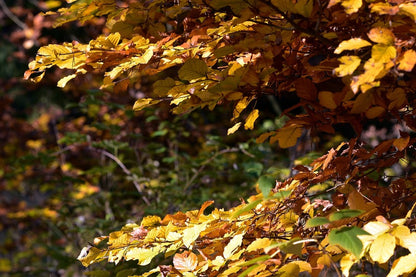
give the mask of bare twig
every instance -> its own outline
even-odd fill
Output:
[[[29,27],[16,16],[12,13],[6,4],[4,0],[0,0],[0,5],[2,9],[6,16],[10,19],[17,25],[22,29],[24,30],[28,28]]]
[[[139,183],[137,182],[136,177],[122,162],[120,159],[119,159],[114,155],[102,149],[99,149],[91,147],[90,149],[94,150],[94,151],[98,152],[116,162],[118,166],[122,169],[124,173],[130,177],[131,177],[132,181],[135,186],[137,191],[140,193],[143,200],[147,205],[150,205],[151,204],[149,200],[143,195],[143,191]]]

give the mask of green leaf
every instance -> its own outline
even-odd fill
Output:
[[[242,208],[236,211],[232,216],[232,218],[236,218],[240,215],[253,209],[260,203],[264,200],[262,199],[258,199],[252,202],[251,202]]]
[[[197,59],[193,58],[185,62],[178,72],[178,75],[181,80],[192,81],[199,78],[205,77],[208,71],[208,67],[204,61]]]
[[[299,243],[300,238],[295,238],[283,243],[279,245],[279,249],[285,253],[288,254],[294,254],[298,256],[301,256],[302,254],[303,243]]]
[[[353,254],[359,259],[362,249],[363,245],[361,241],[357,236],[360,235],[370,235],[367,232],[355,226],[350,227],[345,227],[338,229],[331,230],[328,237],[330,244],[334,244],[338,245],[342,247],[349,252]]]
[[[335,221],[343,219],[356,217],[362,214],[364,212],[361,210],[357,210],[345,209],[343,210],[337,211],[333,213],[330,214],[329,219],[331,221]]]
[[[316,227],[317,226],[321,226],[325,224],[330,223],[330,222],[327,218],[323,217],[313,217],[315,218],[311,218],[306,222],[305,227],[308,228]]]
[[[260,177],[258,181],[259,188],[262,193],[264,197],[267,197],[274,186],[276,182],[276,179],[273,177],[269,175],[264,175]]]

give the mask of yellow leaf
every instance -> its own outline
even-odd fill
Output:
[[[192,227],[188,228],[183,231],[183,241],[184,245],[188,248],[191,248],[192,245],[199,236],[201,232],[205,230],[207,225],[206,223],[202,224],[195,225]]]
[[[312,268],[310,264],[310,263],[303,261],[294,261],[291,263],[297,264],[299,267],[300,272],[304,272],[306,271],[310,273],[312,272]]]
[[[69,75],[60,79],[57,84],[58,87],[64,88],[66,86],[67,82],[71,80],[77,76],[77,74],[72,74],[70,75]]]
[[[396,245],[395,240],[396,242],[395,237],[388,233],[384,233],[377,237],[373,242],[370,247],[370,249],[369,254],[372,259],[377,262],[382,264],[388,261],[393,254],[394,254],[394,250]]]
[[[407,236],[402,237],[402,243],[401,245],[409,250],[412,254],[416,254],[416,234],[414,231]]]
[[[394,43],[395,37],[393,33],[390,29],[379,27],[375,27],[377,28],[372,28],[368,34],[368,36],[373,42],[387,45],[391,45]]]
[[[145,227],[151,227],[159,225],[161,221],[161,218],[158,216],[147,216],[143,218],[140,224],[140,226]]]
[[[258,109],[254,109],[248,116],[245,123],[244,127],[246,130],[249,129],[251,129],[250,130],[254,128],[254,123],[258,117],[259,115],[259,111]]]
[[[293,12],[301,15],[305,17],[310,17],[312,13],[314,4],[314,1],[312,0],[297,0],[295,5],[294,6]],[[293,1],[292,2],[293,4]]]
[[[103,260],[107,253],[106,252],[108,251],[103,251],[95,247],[87,246],[88,247],[84,247],[81,252],[77,258],[82,264],[86,267],[95,262],[97,262]]]
[[[248,246],[246,251],[248,252],[255,251],[259,249],[263,249],[269,246],[270,246],[271,242],[269,238],[258,238],[254,241]]]
[[[411,234],[410,230],[407,226],[399,225],[395,227],[394,228],[391,232],[391,234],[395,236],[399,241],[399,245],[403,246],[404,244],[404,243],[403,239]]]
[[[240,122],[237,123],[227,130],[227,135],[229,135],[235,133],[240,127],[242,123]]]
[[[231,257],[234,252],[239,248],[242,243],[243,238],[243,234],[237,234],[239,235],[235,235],[224,248],[223,255],[224,258],[227,259]]]
[[[345,77],[343,76],[351,75],[357,68],[360,64],[361,63],[361,59],[357,56],[344,56],[338,59],[341,63],[338,67],[334,69],[335,74],[340,77]]]
[[[404,54],[404,55],[399,59],[398,64],[399,62],[398,69],[401,70],[409,72],[412,71],[414,66],[416,63],[416,52],[413,50],[407,50]]]
[[[349,277],[349,272],[352,266],[358,261],[353,254],[345,254],[347,255],[343,256],[340,262],[340,265],[342,272],[345,276],[345,277]]]
[[[397,6],[393,6],[389,3],[386,3],[380,2],[378,3],[372,4],[370,5],[371,9],[371,12],[377,13],[380,15],[388,14],[389,15],[395,15],[398,11],[399,13],[399,7]]]
[[[116,32],[117,33],[113,33],[108,36],[107,39],[112,45],[113,49],[114,48],[119,44],[120,38],[121,38],[120,33]]]
[[[337,106],[335,102],[333,97],[333,93],[329,91],[321,91],[318,96],[319,102],[322,106],[332,110],[333,108],[334,110]]]
[[[282,277],[286,277],[299,276],[300,270],[300,268],[298,264],[291,262],[281,267],[278,272],[278,276]]]
[[[375,45],[372,47],[371,56],[374,60],[374,62],[379,63],[385,63],[389,62],[395,58],[397,53],[395,47],[393,46],[383,45],[377,44],[379,45]]]
[[[413,272],[416,268],[416,254],[413,254],[413,253],[406,256],[401,257],[394,261],[392,268],[387,277],[397,277],[403,274],[409,274]]]
[[[135,111],[139,111],[147,107],[151,106],[160,102],[161,102],[161,100],[149,98],[141,98],[136,101],[133,107],[134,112]]]
[[[331,266],[333,262],[330,255],[328,254],[323,254],[322,256],[317,259],[317,264],[324,265],[328,267],[330,267]]]
[[[399,10],[400,8],[399,14],[404,14],[410,17],[415,21],[416,21],[416,5],[413,3],[404,3],[399,5]]]
[[[342,3],[342,5],[345,9],[347,14],[351,14],[357,12],[358,10],[362,5],[362,0],[343,0]]]
[[[233,112],[233,116],[232,121],[239,117],[239,116],[244,109],[246,108],[253,98],[245,97],[238,101],[235,107]]]
[[[298,125],[292,124],[294,125],[285,126],[278,130],[276,135],[274,136],[270,139],[270,143],[274,143],[277,139],[281,148],[288,148],[293,146],[297,144],[297,140],[302,134],[302,127]]]
[[[136,247],[128,250],[124,256],[125,256],[126,261],[133,260],[138,260],[140,265],[145,266],[143,265],[148,265],[152,260],[152,259],[164,250],[160,245],[156,245],[150,248],[138,248]]]
[[[364,230],[374,236],[379,235],[385,233],[391,229],[392,228],[388,225],[382,222],[377,221],[374,221],[370,222],[365,225],[364,224],[363,230]]]
[[[363,48],[371,45],[371,43],[363,39],[359,38],[352,38],[352,39],[344,41],[341,42],[334,52],[335,54],[339,54],[345,50],[355,50]]]

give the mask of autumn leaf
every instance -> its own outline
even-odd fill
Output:
[[[138,100],[137,100],[134,105],[133,108],[134,111],[139,111],[145,108],[159,103],[161,100],[154,99],[150,98],[142,98]]]
[[[283,127],[277,131],[277,134],[272,137],[271,136],[270,143],[274,143],[277,140],[279,142],[279,146],[282,148],[288,148],[293,146],[296,145],[297,140],[302,134],[302,129],[303,128],[298,125],[289,125]]]
[[[259,110],[257,109],[255,109],[251,111],[251,112],[248,116],[245,123],[244,127],[246,130],[249,129],[251,129],[250,130],[254,128],[254,123],[258,117],[259,115]]]
[[[387,45],[391,45],[394,43],[395,37],[393,33],[390,29],[377,27],[370,30],[371,31],[367,34],[368,36],[373,42]]]
[[[404,274],[409,274],[413,272],[416,268],[416,263],[414,262],[416,259],[416,254],[412,253],[405,256],[399,258],[393,262],[393,265],[391,270],[387,276],[388,277],[397,277]]]
[[[371,244],[369,254],[370,256],[373,260],[382,264],[386,262],[393,256],[396,243],[395,237],[391,235],[388,233],[384,233],[377,237]]]
[[[227,130],[227,135],[230,135],[236,132],[240,127],[242,123],[240,122],[237,123],[232,126],[232,127]]]
[[[196,80],[197,79],[205,77],[208,72],[208,68],[206,64],[203,60],[193,58],[186,61],[183,66],[179,69],[178,74],[178,75],[181,80],[192,81]]]
[[[173,258],[173,264],[176,269],[182,272],[190,272],[194,271],[198,264],[198,260],[196,255],[193,253],[189,251],[185,251],[181,254],[177,253]]]
[[[352,39],[345,41],[341,42],[334,52],[335,54],[339,54],[346,50],[355,50],[360,49],[364,47],[371,46],[371,43],[363,39],[359,38],[352,38]]]
[[[402,57],[398,60],[399,66],[398,64],[398,69],[401,70],[409,72],[413,70],[414,66],[416,63],[416,51],[415,51],[411,49],[406,51],[405,52]]]
[[[320,91],[318,95],[319,102],[322,106],[332,110],[333,108],[334,110],[337,106],[337,105],[334,100],[333,95],[333,93],[329,91]]]
[[[338,59],[341,63],[338,67],[334,69],[334,71],[337,76],[341,77],[353,74],[354,72],[360,64],[361,63],[361,59],[357,56],[344,56]]]

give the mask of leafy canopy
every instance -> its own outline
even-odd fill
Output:
[[[411,0],[373,1],[347,0],[315,1],[311,0],[266,0],[118,1],[78,0],[57,11],[56,26],[76,20],[82,23],[101,17],[106,21],[106,32],[86,44],[75,41],[58,45],[53,44],[41,47],[25,76],[39,82],[48,68],[55,66],[72,71],[58,82],[59,87],[68,86],[73,78],[92,72],[102,74],[102,89],[126,90],[130,85],[151,81],[153,87],[133,105],[136,111],[167,101],[173,113],[180,114],[199,108],[213,109],[218,105],[234,105],[228,135],[242,127],[251,130],[262,113],[256,102],[264,95],[278,97],[289,93],[297,102],[283,111],[290,118],[283,127],[260,135],[256,142],[277,142],[282,149],[295,146],[307,129],[313,137],[321,133],[334,134],[337,124],[350,124],[358,137],[333,148],[308,166],[295,166],[296,175],[275,186],[265,178],[258,179],[261,193],[229,211],[216,209],[207,215],[203,212],[212,202],[207,202],[198,210],[159,217],[145,217],[140,224],[128,224],[121,230],[96,239],[95,246],[86,248],[78,258],[85,266],[104,260],[117,263],[123,260],[137,260],[139,265],[155,265],[141,276],[158,272],[162,275],[257,276],[293,276],[305,271],[315,276],[326,267],[335,267],[338,261],[344,275],[348,276],[352,265],[361,262],[384,264],[394,258],[388,277],[414,272],[416,265],[407,262],[414,259],[414,222],[412,216],[415,189],[413,185],[414,173],[396,176],[385,186],[380,186],[386,169],[403,161],[412,166],[415,140],[411,135],[416,129],[414,66],[416,62],[415,33],[416,8]],[[358,139],[367,123],[372,120],[392,120],[404,128],[398,137],[384,140],[373,148]],[[395,255],[397,247],[407,248],[410,254]],[[313,197],[321,194],[330,194],[332,201]],[[158,266],[151,263],[164,258],[173,258]],[[107,241],[107,247],[98,247],[103,239]],[[325,186],[316,194],[316,186]],[[398,209],[397,199],[405,208]]]

